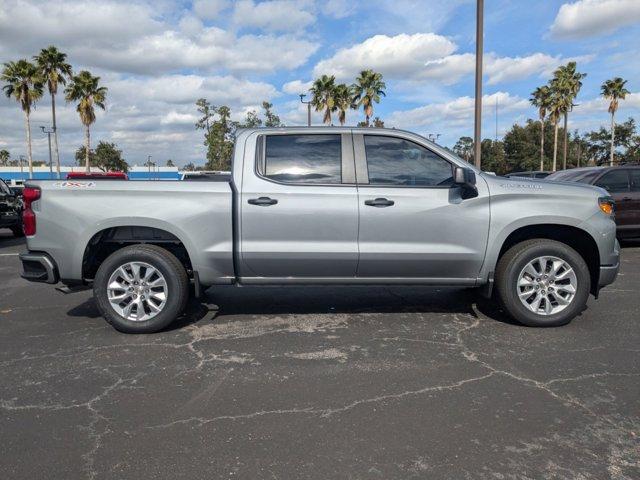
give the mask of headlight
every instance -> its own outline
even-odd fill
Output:
[[[598,200],[599,207],[602,212],[608,215],[614,215],[615,209],[615,203],[612,197],[608,196],[600,197]]]

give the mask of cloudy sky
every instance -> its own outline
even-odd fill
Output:
[[[180,165],[190,162],[204,164],[202,133],[194,130],[196,98],[205,97],[215,105],[228,104],[238,119],[268,99],[288,126],[306,123],[306,111],[296,95],[305,91],[313,78],[326,72],[349,84],[360,69],[369,68],[382,72],[387,84],[387,96],[374,111],[390,126],[405,128],[421,134],[440,133],[440,143],[452,146],[461,135],[472,135],[475,10],[475,0],[264,0],[183,0],[88,0],[0,0],[0,63],[31,56],[50,43],[67,53],[75,70],[90,69],[109,88],[107,111],[99,113],[91,138],[117,142],[130,164],[142,164],[149,153],[160,165],[170,158]],[[602,81],[617,75],[629,80],[627,87],[633,93],[621,106],[619,118],[640,117],[640,61],[637,54],[640,35],[640,0],[580,0],[574,1],[486,0],[485,15],[485,111],[482,136],[493,138],[496,132],[495,107],[498,103],[498,136],[515,123],[536,115],[527,100],[532,89],[547,81],[554,68],[567,60],[577,60],[580,71],[588,73],[571,121],[571,128],[592,129],[608,122],[605,103],[598,98]],[[0,99],[0,147],[9,149],[13,157],[25,153],[23,116],[15,100]],[[74,108],[59,98],[58,123],[63,164],[73,162],[73,151],[82,143],[83,130]],[[50,122],[49,99],[43,98],[33,114],[34,158],[47,158],[46,138],[38,128]],[[347,123],[356,124],[362,114],[350,113]],[[319,123],[322,117],[314,113],[314,121]]]

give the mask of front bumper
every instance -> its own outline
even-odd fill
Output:
[[[22,263],[23,271],[20,276],[27,280],[35,282],[41,282],[53,284],[58,283],[59,279],[58,269],[56,263],[48,254],[39,252],[29,252],[25,253],[21,253],[19,257]]]
[[[601,265],[600,268],[598,286],[600,288],[610,284],[614,282],[618,274],[620,265],[620,246],[618,241],[616,239],[615,243],[613,259],[614,259],[614,263],[611,265]]]

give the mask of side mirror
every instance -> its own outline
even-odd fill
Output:
[[[476,176],[474,171],[468,168],[459,167],[455,167],[454,174],[454,184],[462,188],[462,198],[471,198],[477,196],[478,192],[476,186]]]

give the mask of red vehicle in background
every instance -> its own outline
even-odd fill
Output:
[[[124,172],[117,171],[115,172],[89,172],[91,173],[83,172],[69,172],[66,177],[67,180],[128,180],[128,175]]]

